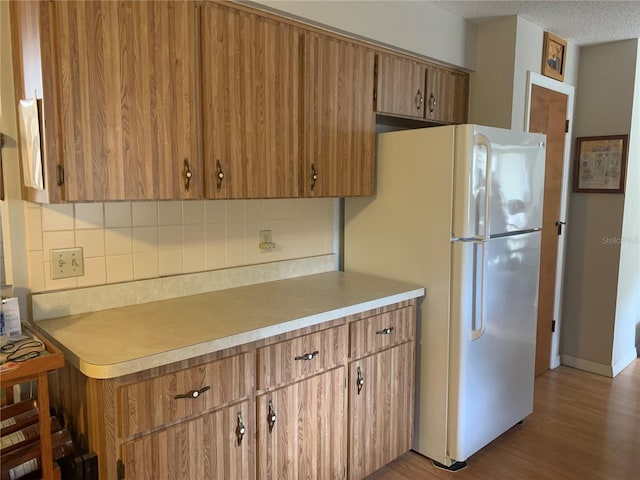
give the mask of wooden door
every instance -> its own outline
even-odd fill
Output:
[[[349,479],[361,479],[408,451],[411,447],[413,432],[413,369],[414,362],[412,342],[408,342],[377,354],[352,362],[349,368],[349,447]]]
[[[300,152],[300,81],[302,69],[300,32],[286,24],[216,4],[206,4],[202,6],[201,25],[203,124],[203,140],[206,198],[265,198],[298,196]]]
[[[57,2],[53,4],[55,9],[55,58],[45,58],[58,73],[56,77],[62,150],[62,163],[64,167],[66,200],[73,201],[202,198],[202,170],[200,164],[198,118],[196,107],[199,99],[197,79],[195,6],[189,2],[160,1],[156,2]],[[187,170],[191,173],[188,188],[185,182]]]
[[[373,195],[374,191],[375,143],[375,114],[373,108],[373,73],[375,56],[373,51],[349,42],[309,32],[305,37],[304,106],[302,190],[305,197]]]
[[[257,437],[258,479],[345,479],[346,475],[345,385],[344,367],[340,367],[291,385],[257,397]],[[275,419],[270,427],[272,415]]]
[[[466,123],[468,96],[467,98],[468,86],[468,76],[460,72],[454,72],[441,68],[433,66],[429,66],[427,73],[427,92],[425,101],[426,107],[426,119],[430,121],[441,123]]]
[[[545,170],[545,178],[539,288],[535,371],[537,376],[549,368],[555,297],[558,238],[558,231],[556,223],[560,221],[560,213],[567,107],[567,95],[532,84],[530,122],[529,131],[547,134]]]
[[[241,403],[126,442],[122,446],[122,459],[125,466],[125,479],[201,480],[215,480],[219,479],[242,480],[254,478],[254,464],[252,452],[253,423],[248,400]],[[245,433],[240,435],[240,422],[244,425]]]
[[[376,58],[375,78],[376,94],[376,112],[425,119],[425,113],[426,65],[394,55],[378,54]]]

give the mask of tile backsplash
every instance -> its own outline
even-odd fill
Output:
[[[240,200],[86,203],[51,205],[27,204],[26,220],[29,266],[29,281],[32,293],[106,284],[212,270],[334,253],[334,199],[317,199]],[[50,249],[83,247],[85,276],[51,280]],[[265,253],[259,249],[259,232],[266,229],[271,230],[276,247]]]

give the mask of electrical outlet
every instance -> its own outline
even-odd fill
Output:
[[[272,240],[272,230],[261,230],[260,233],[260,239],[259,246],[260,250],[265,251],[269,251],[274,249],[276,245]]]
[[[80,246],[76,248],[58,249],[50,249],[51,277],[53,279],[58,279],[79,276],[84,276],[84,271],[83,250]]]

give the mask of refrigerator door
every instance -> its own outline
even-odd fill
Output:
[[[450,368],[449,389],[448,455],[452,460],[463,461],[530,414],[533,408],[533,388],[536,330],[538,274],[541,233],[539,231],[491,239],[485,242],[453,242],[453,253]]]
[[[461,125],[456,127],[456,134],[453,237],[463,239],[487,239],[491,236],[540,228],[542,224],[542,211],[545,158],[545,135],[526,133],[475,125]]]

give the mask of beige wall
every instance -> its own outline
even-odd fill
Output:
[[[310,0],[304,1],[262,0],[256,3],[324,25],[406,50],[428,58],[471,70],[475,68],[476,25],[424,1],[392,1]]]
[[[623,270],[625,292],[619,290],[619,275],[621,259],[621,240],[623,233],[623,215],[638,219],[640,204],[625,204],[625,194],[612,194],[571,193],[569,213],[561,349],[563,362],[611,375],[616,369],[616,363],[629,354],[631,345],[635,344],[635,333],[624,341],[618,342],[619,355],[613,361],[614,333],[617,326],[616,306],[620,301],[624,303],[626,295],[639,295],[639,290],[626,282],[638,277]],[[585,47],[581,49],[574,132],[577,137],[630,133],[633,110],[637,52],[637,40]],[[630,259],[638,254],[629,243]],[[633,231],[636,227],[631,220],[629,228]],[[637,175],[632,167],[631,176]]]

